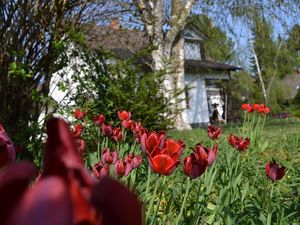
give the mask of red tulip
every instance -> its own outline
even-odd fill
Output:
[[[86,113],[86,112],[81,111],[80,108],[76,108],[78,109],[75,109],[74,113],[74,117],[77,119],[83,119],[85,117]]]
[[[160,148],[157,144],[152,151],[147,151],[150,166],[152,170],[156,173],[162,174],[167,176],[171,174],[179,164],[179,158],[181,154],[184,147],[184,143],[180,141],[170,140],[166,140],[165,143],[164,148]],[[152,149],[149,146],[153,147],[152,146],[152,144],[156,142],[154,137],[153,140],[151,138],[149,142],[153,141],[153,143],[148,143],[148,149]]]
[[[95,164],[93,168],[93,173],[96,178],[99,179],[103,178],[104,176],[108,176],[110,171],[110,166],[106,164],[107,165],[105,165],[100,162],[99,162]]]
[[[83,126],[79,124],[75,124],[74,126],[73,135],[75,139],[79,139],[80,138],[82,133],[84,129],[84,127]]]
[[[238,137],[232,134],[229,137],[229,144],[233,147],[240,151],[244,151],[248,149],[250,144],[250,142],[249,138],[245,138],[245,139],[241,137],[241,138]]]
[[[111,136],[113,131],[111,126],[109,125],[111,124],[106,125],[103,123],[102,125],[101,123],[102,129],[102,133],[106,136]]]
[[[14,161],[15,161],[16,156],[16,152],[14,146],[12,142],[8,136],[4,129],[0,123],[0,168]]]
[[[130,163],[126,163],[123,159],[119,160],[115,163],[114,168],[115,166],[115,175],[119,177],[126,176],[128,176],[132,169],[132,167]]]
[[[260,106],[260,105],[255,103],[255,104],[252,105],[252,109],[255,111],[257,111]]]
[[[241,108],[242,106],[242,110],[246,111],[250,113],[251,112],[253,112],[253,109],[251,105],[249,104],[242,104]]]
[[[129,153],[125,158],[125,162],[128,163],[130,163],[132,167],[132,168],[136,168],[140,166],[142,162],[142,155],[135,156],[134,153]]]
[[[149,133],[144,133],[141,137],[141,147],[143,152],[147,153],[147,152],[151,154],[156,147],[163,148],[163,147],[165,144],[166,137],[165,132],[161,132],[157,133],[153,131]]]
[[[193,150],[194,152],[189,156],[185,158],[184,159],[184,174],[188,176],[192,179],[194,179],[202,175],[205,171],[208,165],[208,156],[204,149],[198,145],[197,144]]]
[[[123,120],[122,123],[122,127],[126,128],[127,129],[131,129],[134,125],[134,121],[132,120]]]
[[[267,177],[273,181],[274,183],[274,181],[282,179],[285,174],[285,169],[287,169],[283,166],[279,166],[274,159],[273,162],[267,162],[265,168]]]
[[[120,111],[122,112],[118,111],[118,116],[121,121],[128,120],[131,118],[131,113],[126,111]]]
[[[113,141],[118,142],[122,141],[123,137],[122,131],[121,128],[114,128],[112,129],[112,133],[111,137]]]
[[[116,163],[116,162],[118,159],[118,155],[115,149],[115,151],[111,152],[109,148],[107,148],[107,149],[103,149],[102,151],[101,162],[104,164],[110,164],[108,165],[112,164]]]
[[[207,131],[209,138],[213,139],[217,139],[220,138],[221,134],[221,128],[219,128],[215,126],[209,125]]]
[[[77,139],[76,141],[75,139],[75,142],[78,152],[82,155],[85,150],[86,146],[86,145],[85,141],[81,139]]]
[[[105,122],[105,118],[104,115],[100,114],[101,115],[95,115],[93,119],[94,123],[99,126],[100,125],[101,125]]]
[[[102,224],[113,225],[117,224],[124,225],[138,225],[142,224],[142,216],[141,205],[137,199],[137,197],[119,183],[109,178],[102,178],[98,185],[96,181],[85,168],[80,156],[76,149],[73,137],[65,121],[58,119],[51,119],[47,124],[48,141],[46,145],[44,167],[41,178],[32,187],[28,187],[30,182],[35,173],[33,166],[27,163],[23,163],[19,165],[13,164],[6,167],[0,174],[0,225],[50,225],[54,224],[59,225],[83,224],[98,225]],[[107,199],[107,193],[114,193]],[[123,199],[121,203],[115,204],[119,199]]]
[[[136,142],[140,144],[141,143],[141,139],[144,134],[148,132],[147,131],[145,128],[143,128],[140,122],[134,122],[134,123],[131,128],[131,130],[133,133],[135,137]]]

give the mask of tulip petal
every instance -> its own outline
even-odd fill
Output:
[[[141,204],[138,200],[137,196],[129,191],[129,190],[118,182],[107,177],[104,177],[94,188],[92,192],[91,202],[98,211],[102,213],[103,225],[142,225],[142,209]]]
[[[179,163],[179,161],[174,161],[169,155],[163,154],[157,154],[159,155],[155,155],[152,159],[151,155],[149,158],[150,165],[153,171],[160,174],[165,175],[167,176],[171,174]]]
[[[82,184],[89,186],[93,185],[94,181],[90,175],[85,169],[80,155],[76,149],[75,143],[71,133],[68,125],[63,119],[53,118],[48,121],[47,126],[47,130],[48,138],[46,147],[44,165],[44,169],[43,176],[56,175],[64,177],[66,179],[68,179],[68,173],[72,170],[76,171],[76,175],[80,180]]]
[[[14,209],[18,204],[22,196],[26,190],[30,181],[36,174],[35,168],[32,164],[28,163],[22,163],[18,164],[11,164],[10,166],[6,167],[4,171],[1,171],[2,173],[0,177],[0,224],[6,224],[6,221],[11,213],[14,213]]]
[[[73,223],[72,219],[73,219],[72,205],[70,196],[69,191],[66,187],[64,182],[61,178],[55,177],[49,177],[43,179],[39,182],[31,189],[28,190],[24,196],[23,196],[19,205],[10,219],[8,225],[54,225],[72,225]]]

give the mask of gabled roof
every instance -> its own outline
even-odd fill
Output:
[[[113,29],[107,26],[98,26],[92,25],[85,28],[87,45],[92,49],[97,49],[102,48],[111,51],[115,53],[117,58],[121,59],[127,59],[133,56],[141,50],[146,48],[149,44],[148,38],[146,32],[137,30],[119,29]],[[190,69],[213,70],[222,70],[231,71],[240,70],[241,68],[234,66],[226,64],[216,62],[212,60],[189,60],[185,59],[185,68]],[[187,30],[186,35],[193,35],[189,38],[200,40],[204,37],[202,37],[197,33],[192,30]],[[148,56],[146,61],[149,62]]]

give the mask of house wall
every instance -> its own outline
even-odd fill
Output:
[[[227,72],[221,71],[208,72],[186,71],[185,76],[185,83],[188,89],[186,93],[188,95],[186,100],[186,104],[187,108],[184,110],[183,114],[185,118],[193,127],[206,125],[210,122],[210,118],[212,110],[213,109],[209,110],[208,101],[208,94],[207,90],[212,88],[206,87],[206,80],[229,80],[231,75]],[[224,112],[220,103],[218,110],[220,112],[220,116]],[[210,96],[214,98],[218,98],[220,94],[217,96]]]
[[[189,108],[186,109],[183,113],[184,116],[186,120],[192,126],[196,126],[207,125],[209,122],[209,114],[207,101],[207,97],[205,85],[205,81],[199,74],[187,73],[185,75],[185,83],[189,89],[187,99]]]

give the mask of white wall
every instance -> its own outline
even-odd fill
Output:
[[[189,102],[190,108],[185,110],[184,115],[189,124],[195,124],[193,125],[201,124],[205,124],[209,123],[209,114],[207,101],[207,97],[204,79],[198,74],[185,73],[185,81],[186,85],[190,88],[188,92],[189,94]]]

